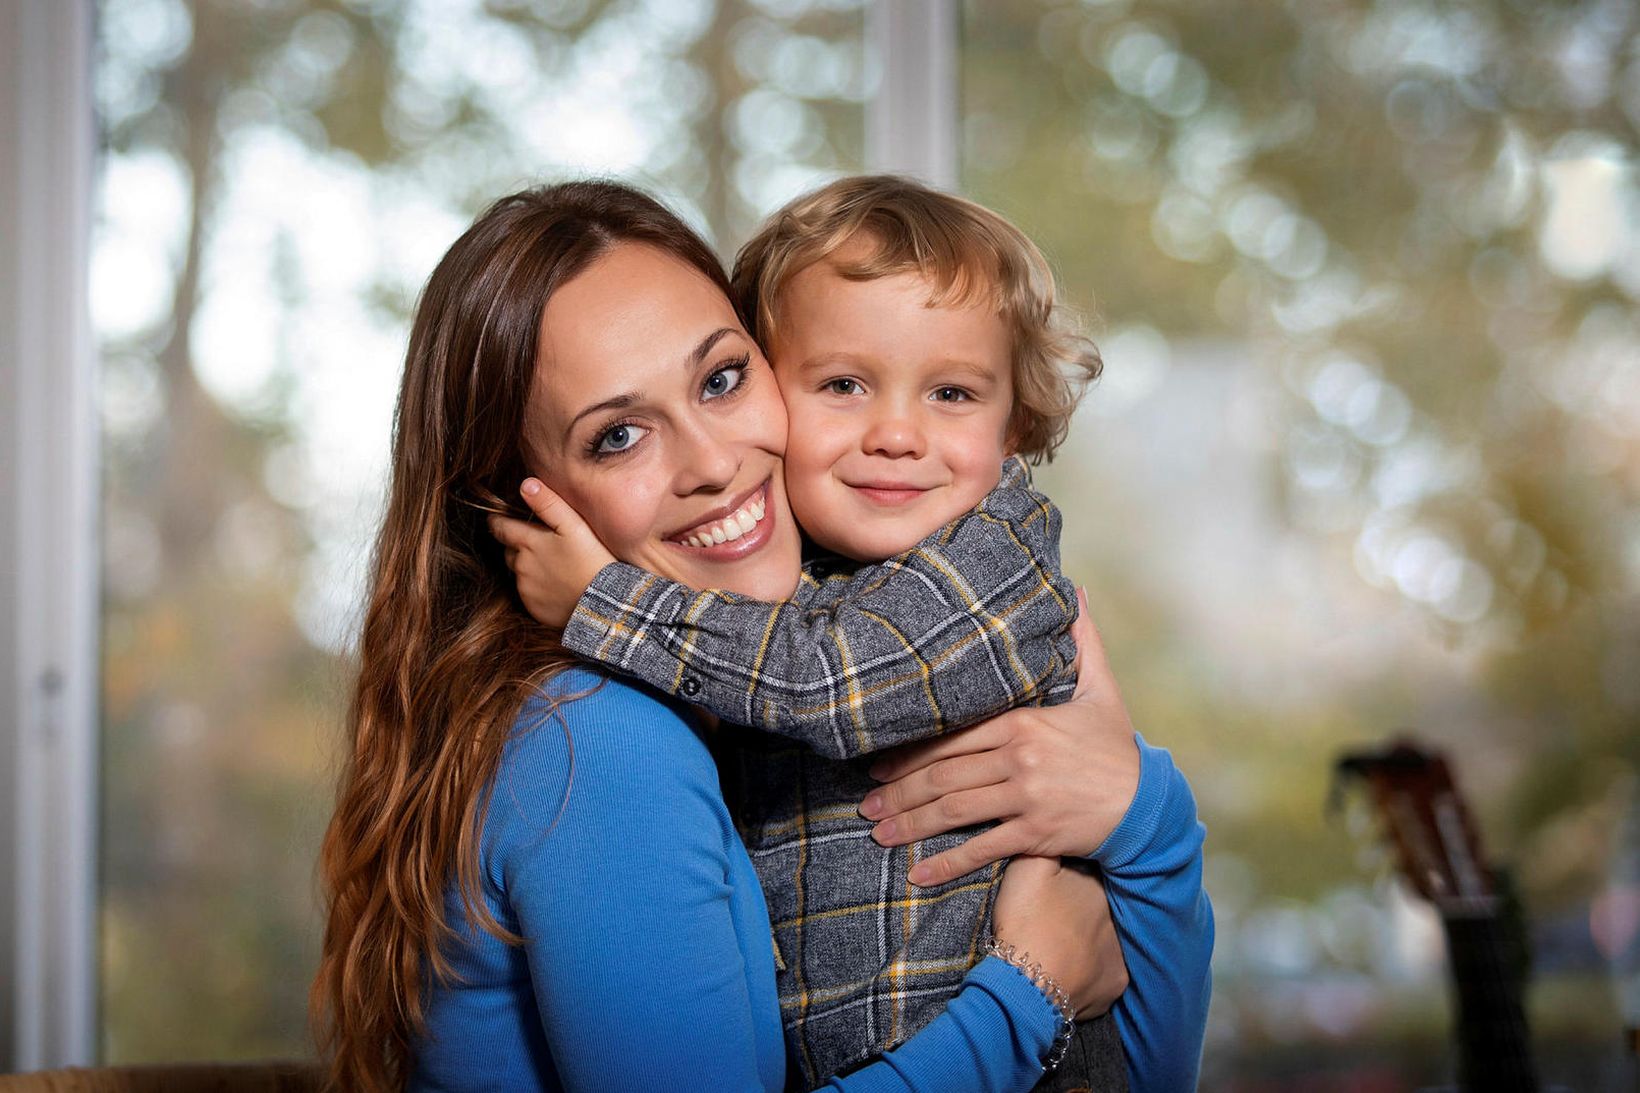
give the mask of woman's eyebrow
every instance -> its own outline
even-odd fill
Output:
[[[736,333],[736,328],[722,327],[707,335],[690,354],[688,365],[691,369],[698,367],[705,359],[712,349],[723,337]]]
[[[596,404],[587,407],[578,412],[570,422],[566,434],[573,431],[582,419],[593,414],[608,410],[625,408],[636,404],[639,400],[639,395],[635,392],[627,392],[612,397]]]
[[[573,417],[566,432],[572,431],[583,418],[603,411],[627,408],[640,402],[640,394],[636,392],[625,392],[584,408]],[[692,350],[687,359],[687,367],[691,370],[699,367],[717,343],[727,336],[737,333],[737,329],[732,327],[722,327],[710,333]]]

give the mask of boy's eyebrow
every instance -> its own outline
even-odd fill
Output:
[[[811,357],[800,363],[796,369],[799,374],[806,374],[830,366],[844,366],[857,367],[871,362],[855,354],[844,352],[824,352]],[[937,361],[937,370],[962,373],[977,380],[992,384],[1000,382],[996,371],[976,362],[958,359],[949,359]]]
[[[862,363],[862,358],[854,354],[834,351],[818,353],[804,360],[797,365],[797,372],[804,373],[817,370],[823,367],[834,365],[853,365]]]
[[[606,410],[626,408],[635,404],[641,399],[638,392],[624,392],[582,409],[570,421],[566,434],[573,431],[582,419],[590,415]],[[699,367],[717,343],[727,336],[736,333],[736,328],[722,327],[706,335],[688,355],[686,367],[692,370]]]
[[[971,361],[957,360],[942,361],[940,367],[965,374],[989,383],[996,383],[999,378],[995,370]]]

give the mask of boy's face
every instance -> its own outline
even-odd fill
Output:
[[[933,286],[916,272],[863,281],[848,281],[822,260],[792,277],[779,303],[779,331],[769,350],[790,420],[785,467],[786,490],[797,522],[821,547],[860,561],[877,561],[902,552],[974,506],[996,485],[1008,447],[1007,429],[1013,401],[1011,342],[1005,323],[988,303],[964,307],[928,307]]]

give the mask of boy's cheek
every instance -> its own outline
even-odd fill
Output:
[[[836,409],[815,393],[794,391],[786,400],[788,420],[787,461],[812,466],[818,463],[828,464],[833,460],[838,443],[846,438],[847,423],[845,415],[840,415]]]

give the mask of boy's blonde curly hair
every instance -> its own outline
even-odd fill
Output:
[[[735,305],[750,334],[761,344],[769,347],[778,327],[781,295],[794,275],[818,261],[828,260],[845,279],[866,281],[905,272],[917,272],[931,284],[930,306],[967,306],[988,299],[1011,329],[1014,399],[1008,435],[1016,451],[1033,463],[1049,460],[1066,437],[1071,416],[1085,389],[1102,371],[1101,353],[1056,303],[1053,273],[1040,251],[1021,231],[997,214],[977,204],[900,176],[848,176],[796,199],[777,212],[739,252],[731,280]],[[866,256],[839,260],[837,252],[856,239],[870,243]]]

